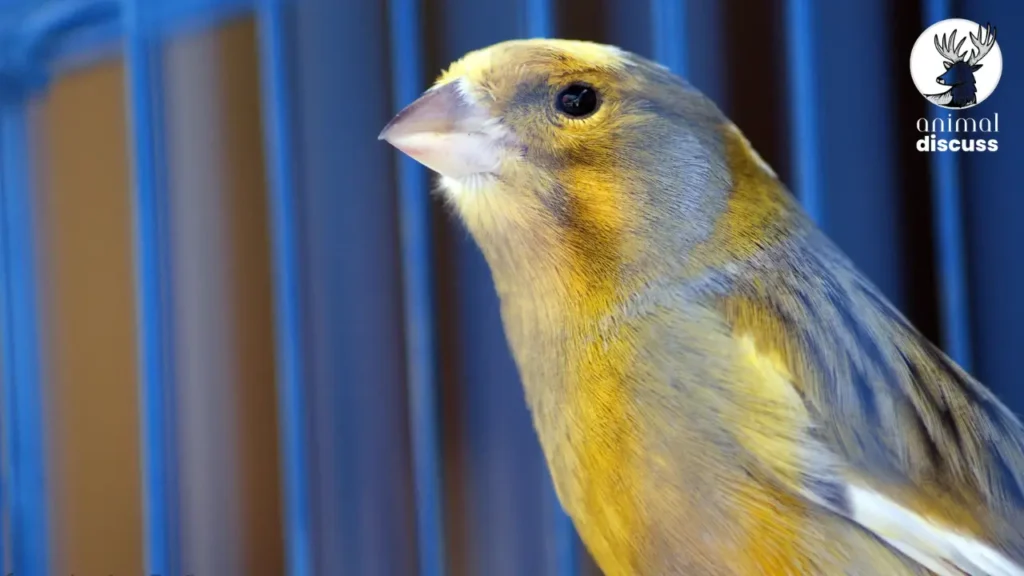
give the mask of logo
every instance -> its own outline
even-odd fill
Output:
[[[941,21],[927,28],[916,41],[910,56],[910,69],[912,78],[917,89],[927,100],[940,107],[954,110],[971,108],[984,101],[995,90],[1002,73],[1002,55],[996,40],[996,29],[988,24],[984,27],[970,20],[955,18]],[[969,39],[970,45],[964,46]]]

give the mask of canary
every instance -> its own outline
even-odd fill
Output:
[[[502,43],[465,55],[385,127],[381,138],[439,174],[440,193],[462,220],[486,257],[500,300],[503,323],[559,500],[605,574],[769,575],[1024,575],[1024,431],[1018,419],[987,390],[919,333],[814,224],[733,123],[708,98],[662,66],[616,47],[569,40],[521,40]]]

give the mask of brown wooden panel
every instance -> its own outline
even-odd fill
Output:
[[[141,498],[134,326],[131,221],[122,65],[110,62],[60,78],[37,109],[37,178],[42,223],[43,301],[47,321],[48,431],[55,455],[50,476],[54,495],[55,574],[137,574],[142,570]]]

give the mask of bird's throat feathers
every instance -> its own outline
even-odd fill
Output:
[[[806,224],[799,208],[774,173],[732,123],[724,123],[718,128],[715,149],[702,148],[704,156],[680,158],[681,166],[650,170],[642,166],[624,165],[615,149],[592,151],[591,161],[568,164],[553,172],[524,164],[509,168],[518,174],[499,176],[485,175],[459,180],[441,178],[445,193],[487,257],[503,306],[515,308],[517,316],[526,318],[540,313],[559,322],[536,322],[536,326],[604,322],[626,303],[647,289],[654,278],[697,279],[711,269],[752,258],[760,251],[782,241]],[[675,245],[663,247],[664,238],[671,238]]]

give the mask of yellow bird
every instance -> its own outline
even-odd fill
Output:
[[[558,497],[599,566],[607,575],[781,575],[1024,575],[1024,431],[1018,419],[986,389],[922,336],[815,226],[737,128],[706,97],[662,66],[612,46],[568,40],[521,40],[497,44],[464,56],[386,127],[380,137],[438,173],[443,196],[464,221],[489,263],[501,303],[503,322]]]

